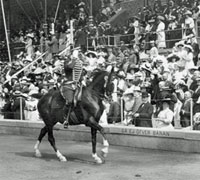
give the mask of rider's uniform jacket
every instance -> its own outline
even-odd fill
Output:
[[[79,80],[80,80],[83,68],[83,64],[81,60],[77,59],[73,59],[69,61],[65,61],[64,65],[64,69],[65,73],[68,83],[72,83],[76,82],[75,83],[79,82]]]

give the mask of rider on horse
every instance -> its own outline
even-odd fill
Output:
[[[64,69],[66,77],[65,78],[61,86],[61,93],[66,102],[66,104],[64,107],[64,116],[63,114],[64,120],[64,128],[67,128],[69,123],[69,118],[71,111],[72,107],[75,107],[77,103],[78,99],[79,101],[81,97],[82,86],[80,82],[83,69],[83,64],[79,57],[79,50],[75,49],[73,52],[71,57],[69,58],[71,59],[66,60],[64,64]]]

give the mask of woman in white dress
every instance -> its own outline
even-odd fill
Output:
[[[157,118],[155,118],[156,123],[156,127],[162,129],[170,130],[174,129],[174,128],[171,123],[172,123],[174,116],[173,110],[172,112],[169,108],[169,107],[171,100],[170,98],[165,98],[167,99],[163,99],[162,102],[162,109],[159,113]]]
[[[184,48],[183,52],[184,56],[182,56],[182,59],[185,63],[185,69],[187,70],[191,68],[192,67],[194,67],[193,54],[193,49],[191,45],[185,45]]]
[[[156,32],[157,34],[157,45],[158,49],[162,48],[166,48],[166,40],[165,29],[165,25],[163,21],[164,21],[164,17],[163,16],[159,16],[157,17],[158,19],[158,24]]]

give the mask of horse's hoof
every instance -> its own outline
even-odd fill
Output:
[[[101,156],[105,158],[107,157],[108,153],[107,153],[102,150],[101,152]]]
[[[103,164],[103,160],[102,162],[101,158],[95,160],[97,164]]]
[[[107,157],[108,151],[108,147],[104,147],[101,151],[101,154],[104,158]]]
[[[63,156],[59,158],[61,162],[67,162],[67,159]]]
[[[100,157],[99,158],[97,154],[93,154],[92,156],[97,164],[102,164],[103,162],[101,158]]]
[[[42,155],[39,150],[37,150],[35,151],[35,155],[37,158],[41,158],[42,156]]]

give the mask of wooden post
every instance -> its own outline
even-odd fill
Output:
[[[54,19],[54,24],[55,24],[57,17],[60,5],[61,0],[58,0],[57,8],[56,11]]]
[[[23,120],[23,115],[22,102],[22,97],[20,97],[20,120]]]
[[[4,25],[5,32],[7,45],[8,53],[9,61],[11,64],[11,58],[10,47],[8,34],[7,29],[6,21],[5,16],[4,5],[3,0],[1,0],[2,13]]]
[[[190,120],[191,126],[191,130],[193,130],[193,100],[191,98],[190,107]]]

